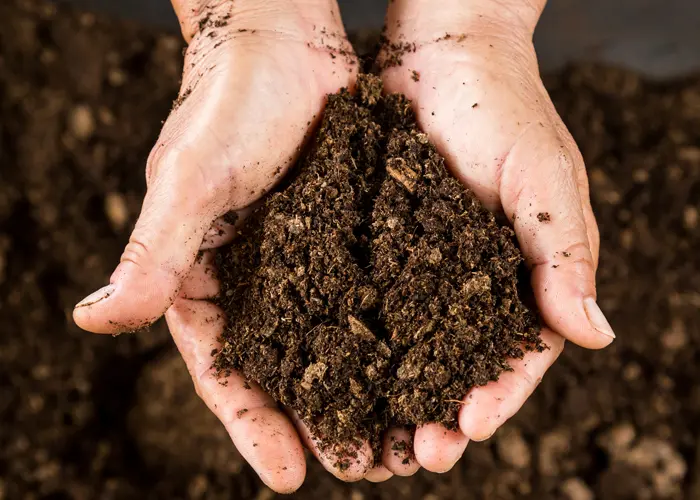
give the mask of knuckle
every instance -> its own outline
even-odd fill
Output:
[[[517,377],[513,377],[512,382],[509,386],[509,398],[513,401],[523,401],[534,389],[539,383],[541,379],[537,376],[530,373],[526,370],[523,370],[517,373]],[[498,424],[499,426],[512,415],[508,412],[504,412],[498,420]]]
[[[194,374],[195,383],[200,387],[204,384],[208,383],[212,375],[211,371],[212,371],[211,367],[204,366]]]
[[[569,245],[561,252],[563,257],[575,264],[582,264],[586,266],[595,267],[591,250],[587,241],[578,241]]]
[[[149,187],[157,179],[167,172],[174,166],[178,165],[181,161],[182,155],[179,147],[170,140],[160,137],[156,144],[151,150],[146,163],[146,179]],[[165,123],[164,130],[168,126],[168,122]],[[169,135],[162,132],[161,135]]]
[[[191,374],[197,395],[206,403],[208,398],[209,390],[207,389],[212,381],[213,374],[211,367],[205,366],[195,370]]]
[[[165,173],[178,168],[184,163],[183,152],[177,145],[169,141],[165,140],[159,142],[152,150],[147,162],[147,164],[150,168],[153,176],[159,177]]]
[[[511,387],[512,394],[516,394],[522,390],[526,390],[537,385],[538,383],[538,377],[537,377],[525,370],[520,373],[518,382]]]
[[[151,253],[147,245],[137,234],[133,234],[131,237],[124,250],[121,257],[120,262],[130,262],[136,266],[141,268],[145,267],[150,259]]]
[[[182,0],[175,0],[176,10],[178,11],[183,27],[183,31],[186,37],[191,38],[197,34],[204,25],[203,20],[207,19],[207,14],[213,12],[218,12],[229,3],[229,0],[196,0],[189,2],[185,2]]]
[[[150,187],[152,180],[158,171],[158,165],[166,149],[164,143],[159,140],[154,146],[151,150],[147,159],[146,164],[146,169],[145,174],[147,187]]]
[[[203,155],[196,151],[189,148],[185,149],[173,146],[155,149],[149,161],[151,180],[151,187],[160,184],[160,188],[169,190],[178,197],[178,205],[186,208],[195,213],[209,210],[218,205],[225,206],[223,199],[227,183],[223,181],[229,176],[229,169],[222,167],[219,162],[210,161]]]

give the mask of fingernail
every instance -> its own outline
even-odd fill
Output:
[[[587,297],[583,302],[585,311],[589,321],[594,328],[599,332],[611,338],[615,339],[616,337],[611,327],[602,311],[593,297]]]
[[[495,433],[495,431],[493,431],[489,434],[478,434],[477,433],[475,437],[468,436],[470,440],[476,442],[483,442],[489,440]]]
[[[77,308],[89,306],[101,301],[107,298],[114,293],[115,289],[114,285],[110,284],[94,292],[86,297],[75,306]]]

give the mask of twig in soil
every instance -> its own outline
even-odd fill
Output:
[[[387,161],[386,169],[388,174],[407,189],[412,195],[415,191],[416,183],[419,178],[419,174],[406,166],[405,161],[401,158],[394,158]]]
[[[328,320],[326,320],[314,326],[306,335],[307,337],[318,328],[328,323]]]

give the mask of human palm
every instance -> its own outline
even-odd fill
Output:
[[[556,112],[541,81],[529,29],[517,30],[513,24],[478,20],[468,23],[452,23],[449,17],[432,14],[434,23],[419,23],[405,0],[391,8],[387,21],[389,43],[409,47],[400,66],[387,67],[383,72],[386,91],[404,93],[413,101],[419,124],[445,157],[454,175],[474,192],[491,211],[504,214],[514,228],[531,273],[531,285],[545,325],[541,336],[550,349],[511,362],[513,371],[504,373],[497,382],[470,391],[459,414],[460,432],[448,433],[433,423],[418,429],[415,436],[415,462],[404,468],[405,473],[413,473],[419,465],[438,473],[449,469],[461,455],[470,439],[481,441],[491,436],[503,422],[517,412],[563,349],[565,338],[588,348],[601,348],[611,343],[615,335],[595,303],[595,272],[598,260],[599,234],[590,205],[585,167],[578,148]]]

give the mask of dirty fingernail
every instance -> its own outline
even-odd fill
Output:
[[[593,297],[584,298],[584,308],[589,321],[594,328],[601,333],[613,339],[616,337],[611,327],[602,311]]]
[[[86,297],[75,306],[77,308],[89,306],[101,301],[107,298],[114,293],[115,289],[114,285],[110,284],[94,292]]]

